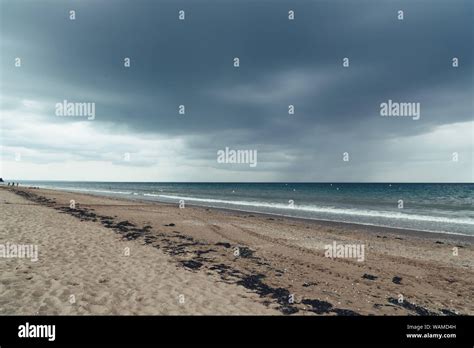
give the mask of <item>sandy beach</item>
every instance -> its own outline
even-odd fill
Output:
[[[0,258],[0,314],[140,314],[173,315],[178,314],[259,315],[474,315],[474,251],[471,237],[410,231],[349,224],[323,222],[189,206],[181,210],[178,205],[135,201],[52,190],[2,187],[0,191],[0,244],[33,244],[38,246],[38,258],[36,262],[26,258]],[[364,260],[325,256],[325,246],[333,243],[365,245]]]

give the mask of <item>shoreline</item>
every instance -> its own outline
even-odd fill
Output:
[[[311,220],[188,205],[180,210],[176,204],[137,200],[58,190],[15,188],[0,189],[0,195],[7,194],[1,203],[10,211],[11,233],[16,229],[15,224],[22,224],[25,233],[34,240],[38,222],[57,232],[53,240],[44,232],[50,243],[47,250],[55,250],[66,245],[70,253],[81,253],[80,245],[71,244],[66,238],[77,238],[86,233],[100,249],[117,239],[133,250],[139,247],[147,261],[128,266],[127,272],[140,274],[143,270],[160,264],[167,269],[194,275],[200,279],[189,282],[198,288],[208,281],[207,288],[225,284],[229,286],[221,295],[205,299],[206,294],[200,295],[200,306],[190,313],[225,314],[260,314],[267,310],[276,315],[470,315],[474,312],[474,302],[471,297],[474,275],[474,251],[472,238],[461,240],[427,232],[414,233],[388,228]],[[133,313],[148,314],[176,313],[172,303],[168,309],[158,308],[154,302],[144,306],[135,300],[123,300],[120,294],[112,294],[111,303],[120,302],[122,307],[87,307],[84,314],[126,314],[134,307]],[[362,262],[349,258],[329,258],[325,256],[324,246],[334,244],[364,245],[366,253]],[[108,260],[114,257],[106,253],[105,257],[86,267],[91,272],[78,278],[92,276],[101,279],[103,273],[114,267]],[[248,308],[255,306],[255,310],[236,311],[233,304],[226,302],[228,294],[237,294],[250,292],[251,301]],[[109,277],[124,292],[131,286],[147,287],[147,278],[140,278],[132,286],[120,272]],[[67,265],[55,265],[52,269],[66,267],[58,278],[79,272],[69,261]],[[21,222],[17,210],[42,209],[44,215],[22,214],[28,218]],[[21,274],[16,274],[18,287],[37,291],[35,284],[22,280]],[[65,220],[71,226],[70,237],[62,237],[61,230]],[[97,285],[78,280],[80,284],[88,284],[84,289],[95,294]],[[174,271],[168,271],[162,282],[173,284]],[[75,208],[69,208],[70,199],[75,199]],[[453,247],[459,248],[459,255],[453,256]],[[0,295],[0,304],[9,301]],[[155,296],[165,296],[161,290]],[[398,301],[400,294],[404,299],[403,303]],[[6,270],[15,275],[17,270]],[[207,301],[216,301],[212,307]]]
[[[186,203],[186,206],[196,208],[209,209],[226,212],[239,216],[239,214],[252,214],[264,217],[268,216],[276,218],[282,218],[290,220],[303,221],[310,224],[314,223],[318,225],[324,225],[336,227],[346,226],[350,228],[354,228],[363,229],[367,232],[378,232],[401,235],[432,239],[440,239],[449,240],[453,242],[461,242],[474,244],[474,236],[452,232],[445,232],[421,230],[415,229],[394,227],[369,224],[311,218],[299,217],[273,213],[220,207],[202,205],[190,203]],[[139,198],[114,196],[115,195],[104,195],[97,193],[84,192],[77,190],[66,190],[50,188],[44,188],[18,187],[21,188],[36,189],[57,192],[67,192],[73,194],[79,194],[94,197],[100,197],[115,200],[129,202],[139,202],[145,204],[152,204],[170,206],[175,207],[177,203],[164,202],[155,200]]]

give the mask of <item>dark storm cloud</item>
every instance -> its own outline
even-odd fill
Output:
[[[1,14],[3,94],[48,101],[54,114],[54,103],[64,99],[97,102],[97,127],[103,121],[126,125],[135,131],[187,136],[193,150],[201,149],[203,157],[213,156],[216,147],[249,144],[268,154],[284,149],[296,161],[312,156],[310,150],[332,142],[334,134],[345,134],[335,147],[364,149],[363,139],[378,139],[424,133],[440,125],[472,120],[473,5],[471,1],[141,1],[117,1],[101,2],[80,0],[68,2],[2,1]],[[398,119],[387,120],[379,116],[379,104],[388,100],[421,103],[421,120],[414,122]],[[20,73],[12,65],[13,57],[22,57],[23,66]],[[186,10],[186,21],[177,21],[178,9]],[[296,10],[296,21],[287,21],[288,9]],[[177,107],[182,104],[186,105],[186,116],[178,116]],[[132,68],[123,68],[123,57],[131,57]],[[451,57],[459,57],[460,68],[451,68]],[[76,10],[77,20],[69,21],[67,17],[70,9]],[[241,67],[237,70],[232,67],[234,57],[240,57]],[[350,57],[350,68],[342,68],[342,57]],[[405,21],[398,21],[396,17],[398,9],[404,10]],[[288,116],[288,104],[295,104],[296,115]],[[63,122],[52,117],[51,122]]]

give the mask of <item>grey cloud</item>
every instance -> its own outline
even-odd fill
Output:
[[[337,172],[339,163],[314,154],[322,149],[331,157],[348,148],[355,152],[375,153],[382,150],[386,139],[426,133],[441,125],[473,120],[473,66],[472,33],[473,3],[467,0],[418,2],[408,1],[381,2],[373,0],[353,1],[247,1],[231,2],[209,1],[141,1],[139,6],[128,1],[100,2],[82,0],[69,2],[51,1],[45,3],[2,1],[2,8],[2,95],[42,100],[52,104],[63,99],[97,101],[96,126],[106,123],[135,132],[182,138],[188,143],[188,150],[182,158],[211,161],[216,150],[227,145],[258,148],[275,172],[294,167],[320,169],[329,163]],[[379,104],[387,99],[421,102],[422,118],[417,122],[384,119],[379,116]],[[186,22],[177,21],[177,9],[186,9]],[[16,56],[22,56],[22,69],[13,68],[12,62]],[[296,19],[293,23],[286,19],[289,8],[296,10]],[[77,21],[66,20],[69,9],[77,10]],[[123,57],[131,57],[132,67],[126,70],[122,65]],[[451,68],[450,63],[453,56],[460,58],[460,68]],[[287,104],[295,104],[296,116],[288,116]],[[234,57],[240,57],[241,67],[235,70],[231,64]],[[395,19],[398,9],[405,10],[405,21]],[[179,104],[186,105],[186,115],[179,116],[177,110]],[[350,68],[342,68],[342,57],[350,57]],[[377,169],[361,165],[360,174]],[[64,121],[51,117],[51,123]]]

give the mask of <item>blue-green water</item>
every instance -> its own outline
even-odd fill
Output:
[[[21,184],[29,184],[41,187],[84,192],[100,195],[176,203],[183,199],[186,204],[207,206],[314,219],[347,222],[427,231],[474,235],[474,184],[399,184],[319,183],[127,183],[83,182],[26,181]],[[403,200],[403,208],[399,203]]]

